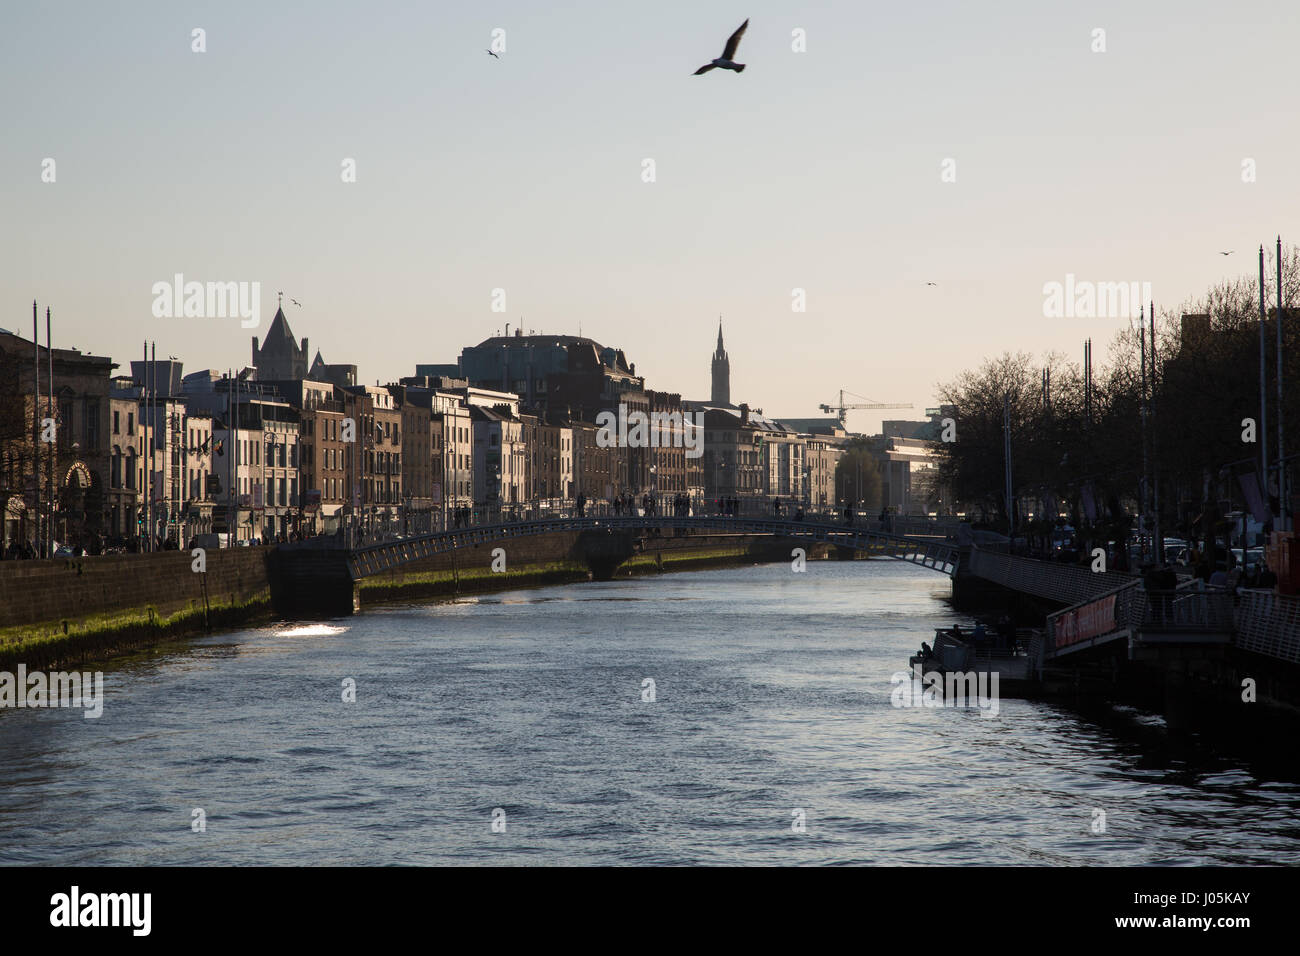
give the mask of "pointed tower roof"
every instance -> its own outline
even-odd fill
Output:
[[[296,345],[295,339],[281,307],[277,311],[263,341],[264,345],[276,340],[286,340],[292,345]]]

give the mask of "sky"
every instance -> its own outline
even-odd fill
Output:
[[[281,289],[291,327],[329,362],[358,364],[361,381],[395,381],[421,363],[454,362],[463,348],[510,327],[583,335],[622,349],[651,387],[706,399],[719,315],[730,355],[732,397],[777,416],[812,417],[843,388],[879,402],[913,403],[914,411],[850,412],[850,428],[875,432],[882,418],[920,417],[941,383],[1003,351],[1080,353],[1091,336],[1098,364],[1125,317],[1047,317],[1044,284],[1063,281],[1149,282],[1159,309],[1173,309],[1222,279],[1253,272],[1259,243],[1300,242],[1293,67],[1300,7],[1288,2],[918,2],[905,4],[732,2],[400,3],[381,2],[13,3],[0,16],[0,326],[29,337],[32,300],[53,311],[55,345],[111,356],[126,369],[146,338],[193,370],[250,365],[250,336],[266,333]],[[155,317],[153,287],[180,272],[187,281],[260,283],[261,327],[245,329],[237,317]],[[737,57],[747,70],[693,75],[749,17]],[[497,28],[505,32],[499,59],[486,54]],[[193,51],[195,28],[204,30],[205,52]]]

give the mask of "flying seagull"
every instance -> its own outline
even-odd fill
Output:
[[[490,49],[485,50],[487,53],[495,58],[499,59],[500,57],[494,52]]]
[[[1227,256],[1232,254],[1236,250],[1233,250],[1229,251],[1220,251],[1219,255]]]
[[[726,44],[723,54],[697,70],[694,75],[700,75],[716,68],[720,68],[732,70],[738,73],[745,69],[745,64],[733,62],[733,58],[736,53],[739,43],[747,28],[749,21],[748,18],[730,37]]]
[[[937,286],[937,282],[926,282],[927,286]]]
[[[295,299],[291,297],[291,302],[296,306],[301,307],[301,303],[299,302]]]

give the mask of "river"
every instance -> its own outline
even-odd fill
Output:
[[[0,863],[85,865],[402,864],[1228,864],[1300,862],[1300,785],[1257,777],[1243,760],[1170,744],[1159,718],[1123,709],[1099,723],[1052,704],[1001,698],[996,716],[974,709],[894,707],[890,679],[937,626],[953,623],[944,577],[905,563],[810,562],[802,575],[783,564],[728,568],[477,596],[449,602],[379,608],[326,624],[278,624],[179,642],[106,665],[103,716],[87,720],[80,709],[0,710]],[[355,702],[343,701],[347,679],[355,680]]]

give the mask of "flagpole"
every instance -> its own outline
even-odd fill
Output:
[[[147,463],[143,463],[144,488],[142,488],[145,521],[143,551],[152,551],[152,522],[151,509],[152,487],[152,447],[149,437],[149,413],[148,390],[149,377],[148,362],[148,343],[146,339],[142,344],[142,363],[143,367],[142,386],[142,428],[144,443],[144,451],[148,456]]]
[[[1151,369],[1149,412],[1151,431],[1152,483],[1154,515],[1153,539],[1154,555],[1159,555],[1163,564],[1163,542],[1161,532],[1161,514],[1159,492],[1158,427],[1155,419],[1157,378],[1156,369],[1156,333],[1154,317],[1154,301],[1150,301],[1149,306]]]
[[[1259,357],[1260,379],[1260,416],[1259,431],[1261,446],[1261,477],[1265,505],[1268,506],[1268,491],[1269,487],[1268,474],[1267,398],[1266,377],[1266,321],[1264,257],[1264,248],[1261,243],[1259,250],[1260,312],[1260,346]]]
[[[40,417],[40,392],[39,377],[40,365],[39,358],[38,305],[34,299],[33,306],[34,383],[33,402],[33,434],[32,467],[35,495],[32,516],[32,541],[33,547],[39,557],[44,539],[41,530],[41,522],[43,514],[41,490]]]
[[[57,448],[58,434],[56,427],[55,442],[51,443],[50,454],[47,460],[48,500],[47,504],[49,516],[47,524],[47,554],[53,558],[55,506],[54,461]],[[47,390],[49,398],[48,405],[49,410],[48,415],[57,422],[58,415],[54,404],[53,375],[53,356],[51,330],[51,310],[47,305],[46,316],[48,372]],[[71,421],[64,425],[71,431]]]
[[[1276,313],[1277,361],[1277,430],[1278,446],[1277,450],[1279,501],[1279,530],[1287,531],[1288,515],[1286,493],[1284,439],[1283,430],[1284,418],[1283,395],[1283,333],[1282,266],[1281,262],[1282,252],[1280,234],[1277,239],[1276,274],[1276,285],[1277,307]]]
[[[1145,518],[1149,512],[1149,472],[1148,439],[1147,370],[1146,347],[1145,316],[1140,313],[1139,320],[1139,334],[1141,373],[1140,378],[1140,408],[1142,459],[1142,481],[1140,510],[1143,517],[1141,530],[1144,534],[1147,530]]]

